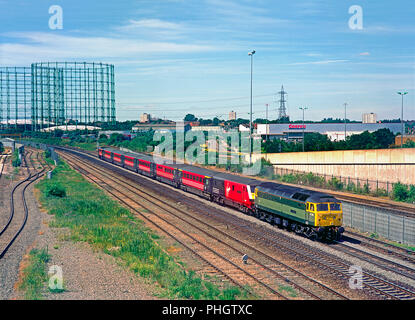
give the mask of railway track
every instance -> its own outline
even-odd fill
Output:
[[[359,259],[364,260],[382,269],[390,271],[398,274],[405,277],[415,280],[415,266],[411,267],[402,264],[379,256],[358,248],[358,247],[348,245],[343,242],[336,241],[332,247]]]
[[[277,182],[289,186],[304,188],[305,187],[311,190],[319,191],[323,191],[328,194],[330,194],[343,201],[385,209],[392,211],[396,214],[401,216],[414,217],[415,215],[415,206],[411,206],[410,204],[402,204],[398,202],[390,202],[381,198],[377,199],[371,199],[367,197],[356,194],[352,194],[348,195],[343,192],[334,192],[331,190],[324,190],[309,186],[299,185],[282,182]],[[87,154],[97,156],[97,152],[84,150],[77,147],[65,147],[68,149]],[[259,179],[265,181],[270,181],[265,179]],[[115,146],[109,146],[113,148]]]
[[[415,251],[410,250],[402,247],[398,247],[392,244],[376,239],[355,233],[353,232],[347,231],[343,234],[342,239],[344,243],[358,244],[363,247],[366,247],[375,251],[391,256],[393,256],[399,259],[415,265]]]
[[[238,266],[237,271],[241,271],[271,293],[281,298],[277,293],[282,286],[291,286],[303,299],[347,299],[347,297],[319,282],[292,268],[278,260],[221,230],[217,227],[198,218],[181,209],[166,202],[126,181],[117,180],[109,172],[97,169],[81,159],[65,155],[64,157],[76,170],[81,171],[95,182],[111,193],[118,192],[130,199],[136,198],[135,202],[148,211],[147,218],[161,217],[154,210],[163,212],[162,220],[177,229],[180,225],[180,232],[185,233],[191,230],[193,236],[189,237],[194,241],[201,241],[201,238],[197,238],[193,235],[195,231],[204,237],[202,241],[210,247],[214,247],[216,256],[218,252],[227,253],[226,259],[231,260],[234,266],[239,265],[244,254],[248,253],[250,258],[250,265],[244,265],[244,269]],[[235,273],[229,277],[236,277]],[[128,197],[124,194],[128,191]]]
[[[22,232],[27,222],[29,212],[28,211],[25,195],[26,189],[34,182],[40,178],[43,174],[44,168],[39,172],[36,168],[32,156],[34,152],[30,151],[23,156],[23,162],[25,165],[27,172],[27,177],[15,185],[11,192],[10,199],[10,212],[8,220],[1,230],[0,233],[0,238],[4,244],[2,248],[0,248],[0,259],[2,259]],[[16,218],[16,214],[15,195],[20,188],[21,190],[21,199],[23,207],[23,217],[19,218]],[[25,157],[29,156],[30,166],[31,164],[32,169],[29,168],[27,159]],[[37,151],[37,158],[39,162],[39,154]],[[8,239],[4,240],[5,236]],[[22,221],[15,221],[20,220]]]
[[[254,242],[260,239],[262,244],[267,243],[276,249],[292,255],[298,258],[320,267],[331,273],[338,275],[340,279],[347,280],[350,278],[349,269],[352,264],[341,261],[336,257],[328,254],[318,249],[309,247],[283,235],[274,232],[270,233],[269,229],[264,228],[261,232],[255,231],[259,228],[250,228],[245,222],[241,224],[241,220],[231,216],[216,213],[215,210],[209,210],[209,212],[200,212],[208,216],[214,217],[221,222],[234,227],[246,230],[248,235]],[[383,298],[392,299],[413,299],[415,295],[412,288],[406,288],[379,277],[374,274],[364,271],[362,275],[363,278],[364,290]],[[114,170],[119,172],[123,169],[113,165]],[[87,157],[96,163],[100,163],[100,160]],[[140,179],[137,176],[134,180]],[[129,176],[134,175],[131,172]]]

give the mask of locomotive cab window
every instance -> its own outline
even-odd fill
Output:
[[[328,203],[320,203],[318,204],[317,205],[317,211],[327,211],[329,210],[329,206]]]
[[[339,203],[331,203],[329,204],[330,206],[330,211],[340,211],[341,209],[341,204]]]

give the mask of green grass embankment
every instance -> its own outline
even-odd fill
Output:
[[[246,292],[235,287],[231,286],[220,288],[212,282],[200,279],[194,272],[183,270],[177,262],[155,241],[160,238],[143,224],[144,223],[115,201],[100,189],[87,181],[78,173],[73,170],[64,162],[60,162],[55,170],[51,180],[43,180],[35,186],[40,190],[40,200],[43,206],[51,214],[55,215],[55,221],[49,226],[60,228],[68,228],[70,232],[70,239],[76,242],[80,241],[89,243],[93,248],[115,257],[125,266],[140,276],[150,280],[161,289],[159,295],[172,299],[231,299],[246,298]]]

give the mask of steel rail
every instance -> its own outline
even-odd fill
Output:
[[[70,165],[74,167],[78,171],[82,171],[87,178],[99,186],[103,188],[113,196],[139,215],[151,223],[177,241],[200,258],[216,270],[221,270],[221,273],[229,279],[232,279],[233,283],[246,290],[244,286],[238,283],[224,271],[214,265],[209,261],[176,237],[166,230],[153,222],[144,215],[113,192],[114,188],[106,186],[104,181],[100,178],[77,165],[73,161],[66,159]],[[145,209],[153,215],[157,216],[158,218],[174,228],[202,246],[204,248],[228,263],[258,283],[277,296],[283,299],[288,299],[288,298],[263,282],[222,255],[206,245],[185,231],[170,222],[149,208],[138,202],[122,192],[118,190],[116,191],[132,202]],[[100,180],[105,184],[103,186],[87,176],[91,175]]]
[[[174,207],[166,201],[163,200],[125,181],[116,180],[108,174],[104,173],[103,171],[99,171],[99,173],[111,180],[118,183],[124,184],[137,191],[144,194],[148,197],[155,199],[171,209],[164,208],[153,201],[145,199],[162,210],[167,212],[208,236],[211,237],[213,236],[205,230],[182,218],[173,212],[171,210],[175,210],[203,225],[212,229],[223,236],[228,238],[233,241],[264,257],[273,263],[277,264],[308,281],[309,281],[323,289],[343,299],[348,299],[347,297],[332,289],[326,286],[320,282],[308,276],[281,262],[252,246],[209,224],[193,215],[190,214],[179,208]],[[316,299],[322,299],[321,297],[302,287],[286,277],[281,275],[274,270],[268,267],[253,257],[250,257],[250,259],[269,272],[293,286],[297,289]],[[232,249],[242,256],[245,253],[233,247],[221,240],[215,238],[215,240]],[[78,161],[92,169],[93,170],[98,170],[84,161]],[[134,181],[127,177],[126,177],[129,181]]]

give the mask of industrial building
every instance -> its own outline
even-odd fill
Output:
[[[343,123],[314,123],[296,124],[290,123],[292,124],[258,124],[257,129],[257,135],[263,138],[276,139],[280,139],[290,141],[298,141],[303,139],[303,130],[305,134],[315,132],[327,135],[332,141],[337,140],[337,141],[344,140],[345,124]],[[365,131],[373,132],[383,128],[389,129],[391,131],[395,134],[401,132],[402,126],[400,123],[347,123],[346,128],[347,136],[354,134],[359,134]]]
[[[151,115],[147,113],[142,113],[140,116],[140,123],[147,123],[151,121]]]
[[[374,113],[364,113],[362,116],[362,123],[376,123],[377,121],[377,115]]]
[[[0,67],[0,128],[17,128],[23,125],[25,130],[39,131],[53,126],[66,125],[71,122],[86,124],[101,122],[109,122],[114,123],[116,118],[115,111],[115,93],[114,66],[109,64],[80,62],[43,62],[39,63],[32,63],[31,67]]]
[[[185,132],[191,130],[191,126],[189,124],[182,122],[172,122],[168,123],[138,123],[133,126],[131,131],[134,132],[147,132],[151,130],[162,132],[172,131]]]

